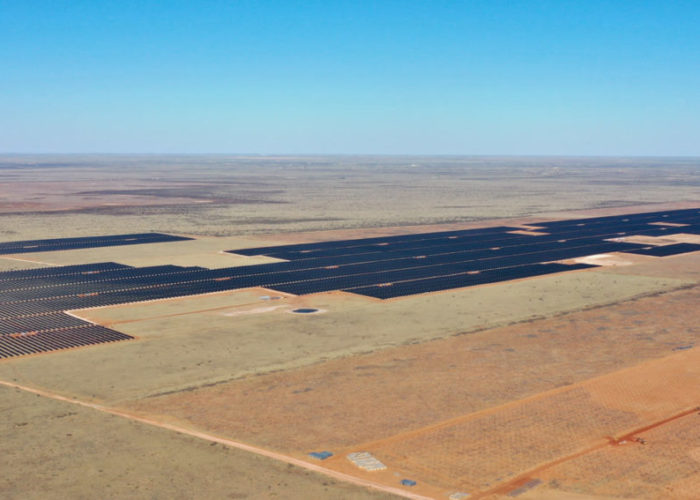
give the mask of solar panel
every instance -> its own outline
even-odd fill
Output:
[[[54,331],[48,331],[15,335],[0,335],[0,358],[6,358],[82,346],[133,339],[131,336],[100,326],[87,324],[87,326]]]
[[[132,338],[126,335],[82,321],[62,312],[68,310],[201,294],[253,287],[264,287],[298,295],[339,290],[381,299],[473,286],[589,268],[586,264],[568,265],[558,262],[600,253],[623,252],[663,257],[700,250],[700,245],[681,243],[657,247],[617,241],[623,235],[667,236],[677,232],[700,233],[700,210],[682,210],[538,223],[545,235],[514,234],[511,227],[496,227],[266,247],[230,251],[248,255],[265,254],[287,259],[283,262],[211,270],[198,267],[160,266],[137,268],[109,262],[103,263],[0,272],[0,358]],[[0,252],[42,251],[184,240],[188,238],[152,233],[0,243]],[[672,224],[686,224],[679,228]]]
[[[407,281],[403,282],[345,289],[344,291],[381,299],[386,299],[411,295],[473,286],[557,273],[589,268],[594,266],[582,264],[569,265],[557,264],[536,264],[527,266],[522,266],[505,270],[493,270],[482,272],[478,274],[464,274]]]
[[[630,253],[646,255],[651,256],[662,257],[700,251],[700,245],[685,243],[675,244],[662,246],[648,247],[627,251]]]
[[[191,240],[192,238],[170,235],[159,233],[143,233],[141,234],[133,234],[87,237],[52,239],[19,241],[0,243],[0,254],[15,254],[28,253],[101,247],[163,242]]]

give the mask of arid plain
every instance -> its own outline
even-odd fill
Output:
[[[700,399],[700,358],[696,346],[700,329],[700,252],[667,257],[610,255],[602,267],[381,301],[343,292],[295,296],[259,288],[72,311],[77,316],[130,335],[134,340],[0,360],[1,497],[18,498],[116,498],[388,498],[392,497],[467,498],[693,498],[700,489],[700,439],[696,431]],[[0,256],[0,270],[112,261],[133,266],[172,265],[217,268],[273,262],[269,257],[250,257],[222,251],[262,246],[504,225],[518,227],[540,221],[700,207],[700,160],[673,158],[263,157],[0,156],[0,241],[10,241],[156,231],[193,237],[188,241]],[[388,469],[367,473],[346,460],[349,453],[367,451],[382,461]],[[700,242],[678,228],[668,241]],[[289,314],[298,306],[319,309],[318,315]],[[319,462],[307,454],[328,449],[334,456]]]

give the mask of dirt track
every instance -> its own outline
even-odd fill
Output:
[[[525,397],[555,387],[567,385],[672,353],[672,349],[692,344],[698,334],[697,316],[693,306],[700,301],[700,287],[597,309],[415,345],[327,362],[316,366],[262,376],[135,403],[138,408],[179,417],[196,425],[289,451],[312,449],[316,447],[344,447],[360,441],[367,441]],[[276,412],[268,411],[273,404]]]
[[[688,498],[700,488],[700,453],[691,413],[668,421],[698,404],[698,315],[700,254],[659,259],[639,258],[630,265],[382,302],[335,294],[261,302],[265,289],[79,312],[139,337],[137,341],[0,362],[3,457],[0,490],[8,498],[44,498],[48,490],[79,497],[93,484],[114,496],[151,498],[156,493],[174,497],[386,498],[393,493],[442,498],[459,488],[480,497],[498,498],[539,479],[521,498],[575,494],[605,496],[633,494],[641,498]],[[181,230],[211,232],[248,220],[235,228],[236,234],[303,228],[307,233],[228,238],[227,247],[257,245],[261,242],[308,241],[482,225],[451,216],[452,225],[403,227],[407,221],[426,223],[444,210],[437,207],[420,221],[396,212],[361,222],[376,206],[345,220],[334,220],[343,208],[321,220],[297,220],[279,211],[305,209],[296,203],[259,205],[236,220],[227,207],[193,211]],[[209,239],[179,246],[129,250],[101,249],[31,256],[53,263],[114,260],[140,265],[163,263],[218,266],[251,263],[247,258],[218,254],[218,242]],[[40,219],[36,226],[23,227],[24,215],[5,216],[12,237],[45,233],[59,218],[79,234],[92,230],[98,220],[117,233],[155,220],[164,227],[182,220],[179,213],[145,215],[75,209]],[[390,467],[385,473],[362,473],[344,458],[350,451],[371,451]],[[517,224],[573,215],[557,212],[569,201],[564,193],[552,205],[533,208],[539,214],[508,221]],[[137,182],[131,194],[105,193],[98,196],[169,196],[183,191],[149,191]],[[323,308],[325,313],[304,318],[284,312],[299,305]],[[325,462],[310,462],[308,451],[333,450],[337,455]],[[576,216],[622,213],[627,208],[577,211]],[[623,437],[644,438],[647,444],[610,445]],[[399,485],[403,476],[419,480],[414,489]],[[213,226],[198,228],[201,213],[209,214]],[[393,225],[388,228],[353,230],[354,225]],[[478,218],[493,210],[482,204],[473,213]],[[645,205],[648,211],[685,204]],[[265,224],[248,219],[265,210]],[[516,206],[503,208],[503,216],[519,213]],[[81,449],[81,458],[64,453],[66,449]],[[361,487],[379,484],[386,494]],[[343,228],[328,234],[314,231],[329,227]],[[437,193],[447,177],[433,181]],[[541,182],[559,185],[559,180],[543,177]],[[292,200],[309,192],[285,193]],[[598,202],[613,203],[607,191]],[[494,199],[492,189],[478,203]],[[535,189],[517,203],[527,203]],[[581,199],[574,206],[591,209]],[[644,428],[643,436],[626,434]]]

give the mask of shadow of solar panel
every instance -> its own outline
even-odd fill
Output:
[[[372,297],[380,299],[387,299],[391,298],[479,285],[545,275],[595,267],[584,264],[565,265],[553,263],[551,264],[538,264],[506,269],[491,270],[476,274],[467,274],[421,279],[373,286],[344,289],[343,291]]]
[[[104,327],[88,324],[89,326],[52,331],[47,331],[28,334],[6,335],[0,335],[0,358],[6,358],[84,346],[133,339],[133,337]]]
[[[685,243],[681,243],[664,246],[648,247],[638,249],[626,250],[625,253],[630,253],[660,257],[669,256],[698,251],[700,251],[700,245]]]

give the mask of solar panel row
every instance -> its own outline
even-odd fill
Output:
[[[80,274],[97,273],[109,270],[124,269],[133,269],[133,267],[111,262],[89,264],[66,266],[62,266],[21,270],[9,271],[0,272],[0,284],[6,281],[13,281],[27,279],[33,279],[43,277],[59,276]]]
[[[681,243],[677,244],[653,247],[647,247],[639,249],[629,250],[630,253],[640,254],[652,256],[662,257],[698,251],[700,251],[700,245],[694,244]]]
[[[0,335],[0,358],[5,358],[88,345],[132,339],[133,337],[110,329],[95,325],[91,325],[83,327],[21,335]]]
[[[625,231],[601,229],[597,231],[586,230],[537,236],[504,233],[500,235],[493,235],[483,239],[471,240],[458,238],[454,239],[434,240],[429,243],[421,241],[419,245],[413,244],[391,244],[366,246],[342,247],[318,252],[312,251],[294,254],[282,252],[275,252],[268,254],[272,257],[296,261],[316,259],[322,257],[330,257],[334,258],[351,256],[380,257],[384,254],[394,253],[404,251],[404,255],[431,254],[450,251],[452,249],[466,250],[473,249],[486,249],[496,247],[512,247],[531,244],[546,245],[563,240],[595,239],[599,241],[631,234],[639,234],[649,236],[662,236],[668,233],[666,228],[643,226]]]
[[[461,235],[470,235],[475,237],[495,233],[501,233],[505,230],[510,229],[503,226],[497,227],[425,233],[407,234],[391,236],[369,238],[346,240],[326,241],[313,243],[263,247],[235,250],[237,251],[230,251],[244,255],[268,255],[268,251],[276,252],[281,251],[303,251],[311,249],[317,249],[334,248],[340,246],[350,246],[354,243],[361,245],[389,242],[415,241],[428,240],[439,238],[444,238]]]
[[[499,242],[524,241],[531,236],[507,233],[514,228],[502,227],[494,227],[487,230],[470,230],[423,234],[348,240],[235,250],[229,252],[245,255],[266,255],[282,259],[292,260],[307,259],[325,256],[336,256],[363,253],[378,253],[404,248],[417,249],[448,244],[477,247],[488,241],[497,246]],[[650,222],[661,220],[672,222],[681,220],[692,225],[688,228],[683,228],[686,232],[700,229],[700,213],[696,209],[673,212],[661,212],[631,216],[617,216],[537,224],[549,232],[551,237],[561,238],[595,236],[603,239],[632,234],[642,234],[650,236],[663,236],[674,228],[655,225],[650,225]],[[547,239],[546,235],[537,237]]]
[[[647,212],[632,214],[627,214],[611,216],[561,220],[541,223],[537,223],[538,226],[543,226],[551,228],[571,226],[576,226],[583,224],[619,223],[628,221],[637,222],[655,222],[653,221],[674,223],[681,219],[697,217],[700,213],[698,208],[685,209],[665,211]]]
[[[45,279],[23,282],[20,286],[7,289],[1,288],[0,304],[18,300],[35,300],[52,296],[69,295],[114,289],[128,288],[136,286],[144,286],[160,282],[177,281],[188,275],[203,271],[203,268],[179,268],[175,266],[157,266],[159,267],[143,268],[112,274],[98,274],[87,276],[82,275],[63,277],[59,279]]]
[[[696,232],[700,227],[700,211],[696,209],[537,223],[546,234],[536,236],[511,233],[512,228],[502,226],[484,229],[430,233],[266,247],[230,251],[246,255],[264,254],[289,261],[258,269],[267,275],[260,280],[263,286],[297,294],[362,287],[380,287],[382,295],[410,294],[407,288],[395,288],[389,293],[384,282],[422,280],[427,276],[443,286],[449,286],[445,276],[456,273],[480,271],[479,278],[463,278],[465,283],[481,283],[483,279],[496,279],[499,269],[521,267],[516,273],[541,272],[546,268],[532,266],[537,263],[569,259],[607,252],[634,252],[662,256],[697,250],[692,244],[644,250],[644,245],[609,240],[631,235],[661,236],[680,231],[672,224],[684,224],[682,232]],[[275,283],[275,279],[288,281]],[[657,225],[660,220],[667,225]]]
[[[40,252],[86,248],[129,245],[151,243],[190,240],[189,238],[158,233],[145,233],[141,234],[133,234],[106,236],[36,240],[18,241],[12,242],[0,243],[0,254],[14,254]]]
[[[589,230],[585,226],[599,226],[595,231],[606,227],[617,231],[624,230],[625,225],[629,227],[643,227],[654,221],[676,222],[681,221],[693,221],[697,225],[700,215],[700,211],[695,209],[659,212],[593,218],[537,223],[538,226],[555,230],[560,234],[567,231],[572,232]],[[502,233],[513,228],[501,226],[484,229],[473,229],[458,231],[452,231],[360,239],[332,241],[316,243],[298,244],[237,250],[234,252],[246,255],[268,255],[272,253],[289,252],[305,252],[323,249],[346,247],[352,247],[360,245],[382,243],[386,242],[427,240],[452,236],[479,236],[494,233]]]
[[[522,278],[565,272],[592,267],[584,264],[567,265],[551,263],[552,264],[537,264],[499,270],[491,270],[475,274],[464,274],[405,281],[392,284],[388,286],[377,285],[365,287],[351,288],[344,291],[381,299],[386,299],[409,295],[494,283]]]
[[[89,325],[89,323],[64,313],[60,312],[40,316],[7,318],[0,323],[0,335],[20,334],[30,332],[55,330]]]

